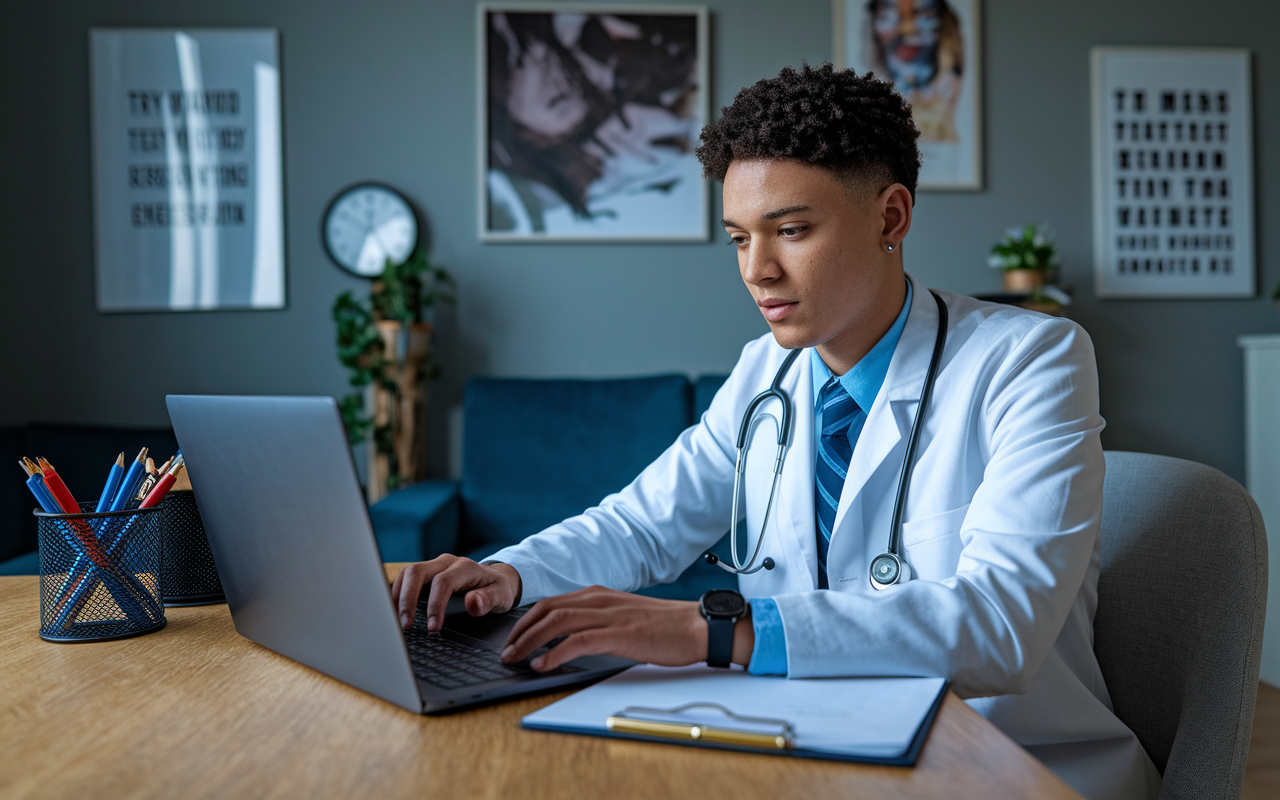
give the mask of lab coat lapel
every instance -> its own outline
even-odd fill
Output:
[[[781,484],[778,513],[779,528],[784,530],[789,541],[786,556],[789,560],[787,573],[790,577],[791,591],[809,591],[817,586],[817,555],[814,501],[814,400],[812,387],[811,354],[807,348],[799,357],[783,384],[793,402],[793,426]],[[802,582],[807,574],[807,583]]]
[[[891,359],[884,383],[870,410],[854,450],[834,522],[833,543],[829,561],[851,551],[853,530],[843,531],[846,518],[873,516],[850,512],[861,508],[863,502],[871,502],[862,496],[866,484],[891,454],[902,451],[923,384],[936,336],[938,316],[936,304],[928,288],[909,276],[912,283],[912,303],[904,329]],[[845,540],[838,548],[835,542],[839,537]],[[896,490],[896,475],[890,491]]]

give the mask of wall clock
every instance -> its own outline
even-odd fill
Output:
[[[407,199],[395,189],[382,184],[367,182],[347,187],[332,200],[324,213],[322,223],[322,238],[327,254],[338,266],[358,277],[372,278],[382,274],[388,258],[395,264],[403,263],[412,253],[417,243],[418,229],[416,217]]]

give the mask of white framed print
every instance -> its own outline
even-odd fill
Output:
[[[708,186],[693,151],[708,117],[708,19],[705,7],[553,4],[483,4],[478,7],[478,215],[479,237],[483,242],[706,241],[710,235]]]
[[[1098,298],[1250,298],[1256,294],[1253,223],[1253,184],[1250,58],[1248,50],[1203,48],[1097,47],[1092,50],[1092,92],[1095,285]]]
[[[277,31],[271,29],[91,29],[90,52],[97,308],[105,312],[213,310],[222,309],[279,309],[285,306],[285,272],[279,55]]]
[[[913,118],[922,135],[918,141],[922,159],[918,188],[924,190],[981,190],[983,186],[981,79],[981,0],[916,0],[906,3],[895,0],[833,0],[834,64],[837,68],[850,68],[891,82],[912,107]]]

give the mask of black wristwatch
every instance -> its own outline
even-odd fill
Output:
[[[739,592],[727,589],[715,589],[704,593],[700,600],[700,610],[708,624],[708,651],[707,662],[709,666],[725,668],[731,665],[734,636],[736,622],[746,614],[747,609],[746,602]]]

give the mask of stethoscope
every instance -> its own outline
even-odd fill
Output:
[[[744,413],[736,442],[735,476],[730,534],[730,548],[733,566],[724,563],[713,553],[705,553],[706,562],[738,575],[750,575],[762,569],[772,570],[776,565],[772,558],[766,557],[756,564],[768,525],[781,475],[791,432],[792,402],[786,391],[781,388],[782,382],[801,350],[797,349],[788,354],[768,388],[749,403]],[[919,438],[921,420],[930,400],[946,339],[948,315],[945,303],[937,293],[930,290],[937,304],[939,316],[936,338],[920,399],[909,434],[900,474],[887,548],[872,561],[869,572],[871,585],[878,591],[910,579],[912,574],[902,555],[901,528],[916,446]],[[747,441],[755,425],[766,419],[773,420],[777,429],[777,449],[770,492],[756,546],[745,564],[739,559],[737,543],[737,526],[741,486],[745,474]],[[756,418],[757,409],[772,398],[781,404],[781,419],[768,412]]]

